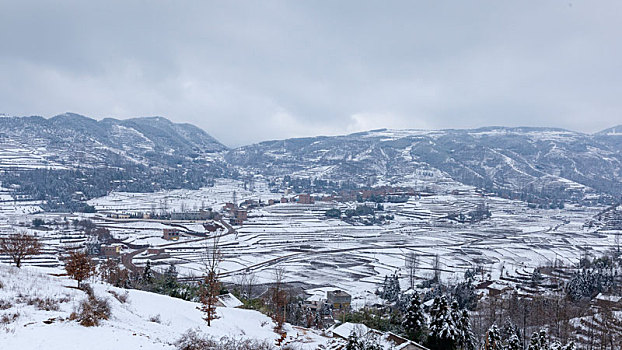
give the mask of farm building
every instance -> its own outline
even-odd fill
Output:
[[[351,302],[351,295],[341,290],[336,290],[332,291],[327,291],[327,303],[331,305],[335,310],[346,310],[350,308]]]
[[[102,245],[101,248],[101,255],[105,256],[106,257],[116,257],[120,256],[122,248],[122,245],[118,244],[114,244],[112,245]]]
[[[239,307],[243,305],[243,303],[231,293],[226,293],[228,294],[222,294],[217,297],[218,301],[216,302],[215,306],[220,307],[225,307],[234,308]]]
[[[314,204],[315,201],[313,197],[309,194],[302,194],[298,195],[298,203],[301,204]]]
[[[162,238],[166,240],[178,240],[180,237],[180,233],[181,233],[179,229],[169,228],[164,228],[163,231],[163,236]]]

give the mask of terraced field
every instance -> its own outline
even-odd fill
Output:
[[[405,257],[410,251],[418,255],[417,278],[424,279],[432,276],[435,257],[439,256],[442,279],[460,279],[466,268],[481,266],[496,279],[502,274],[510,276],[530,274],[533,268],[555,262],[572,266],[586,249],[595,257],[613,246],[615,232],[597,233],[583,227],[584,223],[598,213],[601,208],[576,207],[568,204],[565,209],[545,210],[528,208],[525,203],[493,197],[484,197],[469,188],[461,188],[459,192],[447,190],[428,197],[412,198],[407,203],[385,204],[385,212],[395,217],[384,225],[367,226],[324,217],[325,211],[332,208],[355,208],[355,203],[318,202],[312,205],[286,203],[252,209],[243,226],[217,232],[224,257],[221,267],[226,280],[236,280],[236,275],[247,272],[255,273],[259,282],[271,281],[275,266],[284,267],[288,280],[321,286],[332,285],[346,289],[361,297],[369,296],[386,275],[398,271],[402,277],[402,282],[406,287]],[[101,214],[76,216],[37,214],[49,221],[62,221],[89,217],[99,225],[108,228],[113,235],[128,246],[126,253],[141,247],[165,248],[164,254],[150,254],[144,249],[132,256],[132,262],[139,267],[149,259],[154,266],[163,268],[173,261],[184,277],[200,276],[203,268],[202,258],[208,238],[196,236],[204,230],[200,222],[110,219]],[[241,200],[250,198],[266,200],[278,196],[268,192],[266,187],[259,186],[255,192],[245,191],[238,182],[228,182],[197,191],[174,191],[151,194],[116,194],[92,201],[100,210],[144,210],[164,201],[172,207],[184,205],[188,208],[206,203],[216,209],[229,199],[234,189]],[[67,248],[86,243],[88,238],[71,226],[56,225],[49,231],[35,231],[49,243],[45,254],[32,263],[49,264],[58,263],[57,253]],[[448,219],[447,215],[470,211],[481,204],[487,204],[492,214],[491,218],[474,224],[460,223]],[[184,232],[178,242],[162,240],[162,228],[177,227]],[[4,216],[6,225],[17,225],[20,221],[13,216]],[[27,223],[37,216],[24,214],[20,222]]]

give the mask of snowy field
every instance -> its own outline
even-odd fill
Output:
[[[225,257],[220,266],[225,279],[234,283],[240,274],[247,272],[255,273],[259,282],[271,282],[275,266],[284,267],[288,281],[301,282],[315,287],[334,286],[353,292],[357,303],[364,303],[386,275],[398,271],[406,288],[405,256],[412,252],[418,256],[417,278],[422,279],[431,278],[433,261],[439,256],[443,280],[459,280],[467,268],[482,267],[496,280],[502,272],[509,275],[530,273],[536,267],[556,262],[571,265],[577,262],[584,249],[597,256],[614,246],[614,233],[596,233],[582,226],[601,209],[568,205],[562,210],[530,209],[524,202],[482,196],[469,187],[447,183],[444,188],[437,186],[437,194],[429,197],[411,198],[407,203],[385,204],[385,212],[394,215],[394,220],[384,225],[375,226],[353,225],[337,219],[327,219],[324,214],[328,208],[354,208],[356,203],[317,202],[312,205],[285,203],[253,209],[243,226],[235,227],[237,234],[221,231],[220,245]],[[186,232],[202,230],[201,222],[158,222],[151,220],[112,220],[99,213],[80,216],[61,214],[8,214],[3,208],[4,227],[28,223],[37,217],[59,222],[87,216],[101,226],[107,227],[115,237],[129,244],[165,248],[165,254],[154,255],[144,251],[134,257],[133,261],[138,267],[150,260],[155,267],[164,269],[169,263],[174,263],[184,276],[198,276],[202,274],[202,256],[208,239],[183,234],[179,241],[173,242],[162,239],[162,228],[180,228]],[[241,181],[219,180],[215,186],[194,191],[178,190],[147,194],[115,193],[89,201],[99,210],[130,211],[146,211],[166,205],[170,210],[190,209],[208,207],[218,210],[236,194],[238,201],[249,199],[261,200],[278,199],[282,194],[271,193],[265,183],[256,183],[254,191],[245,190]],[[48,243],[45,254],[30,262],[51,266],[58,263],[56,253],[72,246],[83,244],[88,239],[71,228],[60,225],[49,231],[33,231]],[[457,223],[444,218],[449,214],[470,211],[480,204],[487,204],[492,214],[492,218],[476,224]]]

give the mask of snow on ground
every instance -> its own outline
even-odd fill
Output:
[[[485,196],[475,192],[473,188],[450,181],[437,181],[431,196],[411,197],[407,203],[384,203],[385,213],[393,215],[394,219],[383,225],[367,226],[324,217],[325,211],[332,208],[353,209],[360,203],[317,202],[313,205],[283,203],[251,209],[244,225],[236,227],[237,234],[224,235],[220,241],[224,259],[220,266],[225,281],[234,282],[242,273],[255,273],[258,283],[273,282],[275,267],[284,267],[287,282],[304,282],[307,288],[332,286],[342,289],[353,295],[356,306],[376,297],[372,294],[386,275],[399,272],[403,288],[407,287],[404,257],[411,253],[418,255],[417,280],[431,278],[435,255],[439,256],[442,280],[460,280],[467,268],[482,267],[493,278],[498,278],[502,272],[510,275],[557,261],[569,265],[575,264],[587,245],[595,258],[614,246],[615,233],[595,232],[582,226],[603,208],[568,205],[564,209],[549,210],[529,208],[524,202]],[[21,222],[28,223],[35,217],[58,222],[88,217],[126,243],[164,248],[166,253],[160,255],[144,252],[135,256],[133,262],[140,267],[148,261],[157,269],[164,269],[173,262],[182,276],[200,276],[204,267],[202,260],[207,239],[184,235],[176,243],[162,239],[162,228],[183,226],[188,231],[202,231],[200,222],[158,222],[147,220],[110,220],[101,214],[80,215],[60,214],[9,214],[5,212],[0,218],[0,227],[13,227]],[[168,208],[212,206],[215,210],[230,200],[235,190],[239,202],[247,199],[277,199],[283,194],[270,193],[266,182],[256,181],[254,191],[245,190],[243,182],[232,180],[217,180],[214,186],[195,191],[177,190],[154,193],[116,193],[89,201],[99,210],[134,211],[147,210],[165,203]],[[60,263],[53,254],[84,243],[89,238],[77,230],[59,225],[44,231],[29,230],[46,240],[47,254],[26,263],[52,266]],[[470,211],[485,203],[493,214],[491,218],[475,224],[459,223],[447,219],[447,215]],[[404,179],[404,186],[416,184],[420,177]]]
[[[203,314],[196,308],[199,304],[143,291],[118,289],[98,282],[91,283],[96,296],[107,299],[111,306],[112,316],[97,327],[85,327],[67,319],[86,296],[84,292],[75,288],[76,282],[65,277],[50,276],[56,270],[28,267],[20,269],[0,264],[0,342],[2,349],[45,349],[49,350],[86,349],[175,349],[174,344],[189,328],[217,338],[225,336],[238,339],[255,339],[274,343],[279,336],[273,330],[274,324],[270,318],[256,311],[231,308],[217,308],[218,317],[209,328],[202,318]],[[328,339],[286,325],[289,342],[305,349],[314,349]],[[58,305],[48,312],[37,306],[37,300],[51,300],[47,305]],[[123,304],[112,295],[111,291],[121,294],[128,292],[128,300]]]

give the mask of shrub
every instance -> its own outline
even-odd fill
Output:
[[[6,310],[12,307],[13,305],[10,301],[6,300],[0,300],[0,310]]]
[[[55,299],[48,298],[32,297],[34,298],[30,298],[25,302],[29,305],[34,305],[37,309],[47,311],[58,311],[59,309],[58,301],[54,300]]]
[[[223,337],[219,339],[203,336],[193,330],[189,330],[175,343],[177,350],[238,350],[242,349],[247,350],[271,350],[276,348],[269,343],[270,342],[245,339],[238,339]]]
[[[83,326],[87,327],[98,326],[101,320],[108,320],[111,314],[110,306],[107,300],[102,298],[98,298],[93,294],[89,294],[87,298],[80,303],[78,310],[73,312],[70,316],[70,320],[76,320]]]
[[[160,314],[156,314],[158,315],[151,316],[149,319],[150,322],[159,323],[161,323],[161,319]]]
[[[129,294],[126,290],[124,293],[118,293],[114,291],[110,290],[111,291],[107,291],[114,296],[120,303],[125,304],[128,300],[129,296]]]
[[[2,315],[0,318],[0,324],[6,325],[11,323],[15,321],[19,318],[20,314],[17,312],[13,313],[11,313]]]

